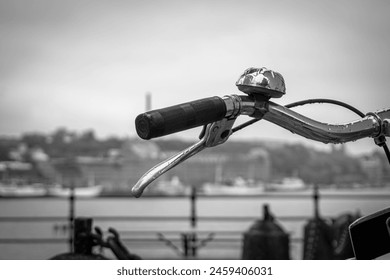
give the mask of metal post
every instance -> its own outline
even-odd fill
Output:
[[[181,236],[183,248],[183,254],[186,259],[188,258],[189,254],[189,245],[188,234],[186,233],[182,233]]]
[[[313,198],[314,202],[314,215],[315,219],[319,219],[319,193],[318,186],[316,183],[314,186]]]
[[[192,185],[191,190],[190,202],[191,212],[191,218],[190,216],[191,227],[192,229],[196,228],[197,224],[196,204],[197,196],[196,187],[193,187]]]
[[[192,231],[187,238],[188,238],[188,242],[190,246],[190,251],[191,257],[195,258],[197,255],[197,234],[193,231],[196,229],[197,223],[197,211],[196,206],[197,194],[196,187],[192,186],[191,189],[191,229]]]
[[[74,239],[74,221],[75,205],[75,201],[74,186],[73,183],[70,190],[69,203],[69,242],[70,252],[74,253],[74,245],[73,243]]]
[[[197,256],[198,242],[197,238],[197,234],[194,232],[190,234],[191,253],[191,256],[194,258],[198,257]]]

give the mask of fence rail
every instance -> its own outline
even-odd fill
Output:
[[[251,216],[205,215],[204,211],[199,211],[199,202],[203,202],[228,199],[233,201],[240,200],[256,201],[260,199],[267,201],[285,201],[297,199],[301,201],[308,201],[312,206],[314,196],[309,193],[302,194],[280,193],[273,193],[257,196],[241,196],[237,197],[227,196],[201,196],[194,195],[186,197],[181,196],[173,197],[145,197],[144,199],[149,201],[172,200],[184,200],[189,209],[178,215],[145,215],[135,212],[125,215],[109,214],[87,215],[94,220],[94,225],[107,224],[119,224],[123,226],[117,228],[123,242],[136,248],[151,247],[159,244],[164,246],[161,234],[167,237],[173,243],[183,243],[183,236],[190,233],[195,233],[200,240],[213,232],[213,239],[210,243],[212,247],[223,247],[227,245],[237,250],[241,247],[242,238],[245,230],[226,229],[222,226],[217,229],[208,229],[199,225],[210,224],[214,225],[223,224],[243,224],[248,225],[261,218],[255,213]],[[50,200],[57,199],[68,204],[67,211],[61,215],[35,215],[26,210],[24,215],[15,215],[11,213],[0,215],[0,230],[6,226],[18,228],[18,226],[28,225],[52,227],[52,231],[60,231],[68,236],[55,237],[51,236],[33,237],[26,232],[27,236],[18,235],[14,236],[6,236],[0,232],[0,245],[22,245],[59,244],[68,245],[72,243],[71,229],[73,220],[79,215],[77,211],[77,203],[83,202],[87,203],[91,200],[84,198],[50,198],[29,198],[33,199],[46,199]],[[344,202],[349,200],[364,201],[372,201],[372,205],[381,200],[390,205],[390,193],[364,193],[354,194],[346,193],[333,194],[321,193],[320,200]],[[291,214],[277,215],[276,220],[282,224],[290,223],[302,225],[313,217],[313,210],[303,214],[295,214],[291,210]],[[184,229],[162,229],[145,227],[129,228],[123,225],[134,223],[150,224],[159,223],[179,223],[187,225]],[[291,235],[290,242],[295,246],[302,246],[303,236],[295,233]],[[96,204],[107,199],[120,200],[126,198],[111,196],[93,198]],[[327,214],[320,217],[330,220],[336,216]],[[0,205],[6,201],[10,202],[10,198],[0,198]]]

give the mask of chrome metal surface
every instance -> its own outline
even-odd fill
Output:
[[[384,119],[383,122],[383,133],[386,137],[390,137],[390,119]]]
[[[283,76],[279,73],[268,69],[264,67],[260,68],[248,68],[239,78],[236,83],[236,85],[240,91],[248,94],[259,95],[263,95],[267,97],[280,97],[286,93],[286,88]]]
[[[256,110],[255,105],[255,99],[251,97],[244,95],[227,95],[222,97],[226,105],[227,111],[227,112],[225,116],[227,118],[235,118],[239,116],[240,115],[252,115],[255,111]]]
[[[356,121],[344,124],[332,124],[322,123],[311,119],[297,113],[289,109],[272,102],[268,102],[268,111],[263,118],[292,132],[307,138],[313,140],[325,143],[342,143],[356,140],[367,137],[374,137],[380,134],[381,130],[380,122],[373,116],[367,116]],[[378,113],[379,116],[382,113]]]
[[[390,109],[383,109],[383,110],[376,112],[376,113],[382,121],[382,134],[387,137],[390,137]]]
[[[141,177],[131,191],[133,195],[137,198],[141,196],[147,186],[163,174],[187,159],[196,154],[205,148],[204,142],[205,142],[204,138],[188,148],[166,160],[160,163],[152,168]]]
[[[256,103],[255,99],[248,96],[239,96],[240,100],[240,110],[239,114],[242,115],[248,115],[250,116],[254,114],[256,110],[255,103],[256,105]]]
[[[235,117],[240,113],[241,105],[241,100],[239,96],[237,95],[227,95],[223,97],[222,98],[225,103],[226,107],[226,113],[225,117],[228,118]]]

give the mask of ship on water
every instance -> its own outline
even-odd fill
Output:
[[[262,182],[255,182],[252,180],[246,180],[241,177],[238,177],[233,180],[229,182],[221,182],[223,181],[217,182],[207,183],[203,184],[202,188],[202,192],[207,195],[251,195],[260,194],[264,193],[265,189],[265,184]]]
[[[0,183],[0,196],[3,197],[30,197],[43,196],[47,194],[47,188],[42,184],[19,185],[17,184],[11,183],[7,184],[3,183]]]
[[[100,185],[95,185],[84,187],[71,188],[69,187],[64,187],[60,185],[55,186],[48,189],[47,193],[49,196],[62,197],[69,197],[73,195],[73,196],[78,197],[95,197],[100,195],[103,189],[104,188]]]

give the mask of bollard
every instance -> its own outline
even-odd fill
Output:
[[[320,217],[319,210],[319,197],[318,186],[315,186],[313,194],[314,206],[314,217],[312,218],[305,224],[304,229],[303,255],[303,259],[308,260],[330,260],[334,258],[333,251],[333,233],[331,225],[325,220]]]
[[[289,236],[275,220],[269,211],[269,207],[266,203],[263,207],[263,213],[264,217],[263,220],[257,220],[244,235],[243,242],[243,248],[242,259],[247,260],[285,260],[289,259]]]

